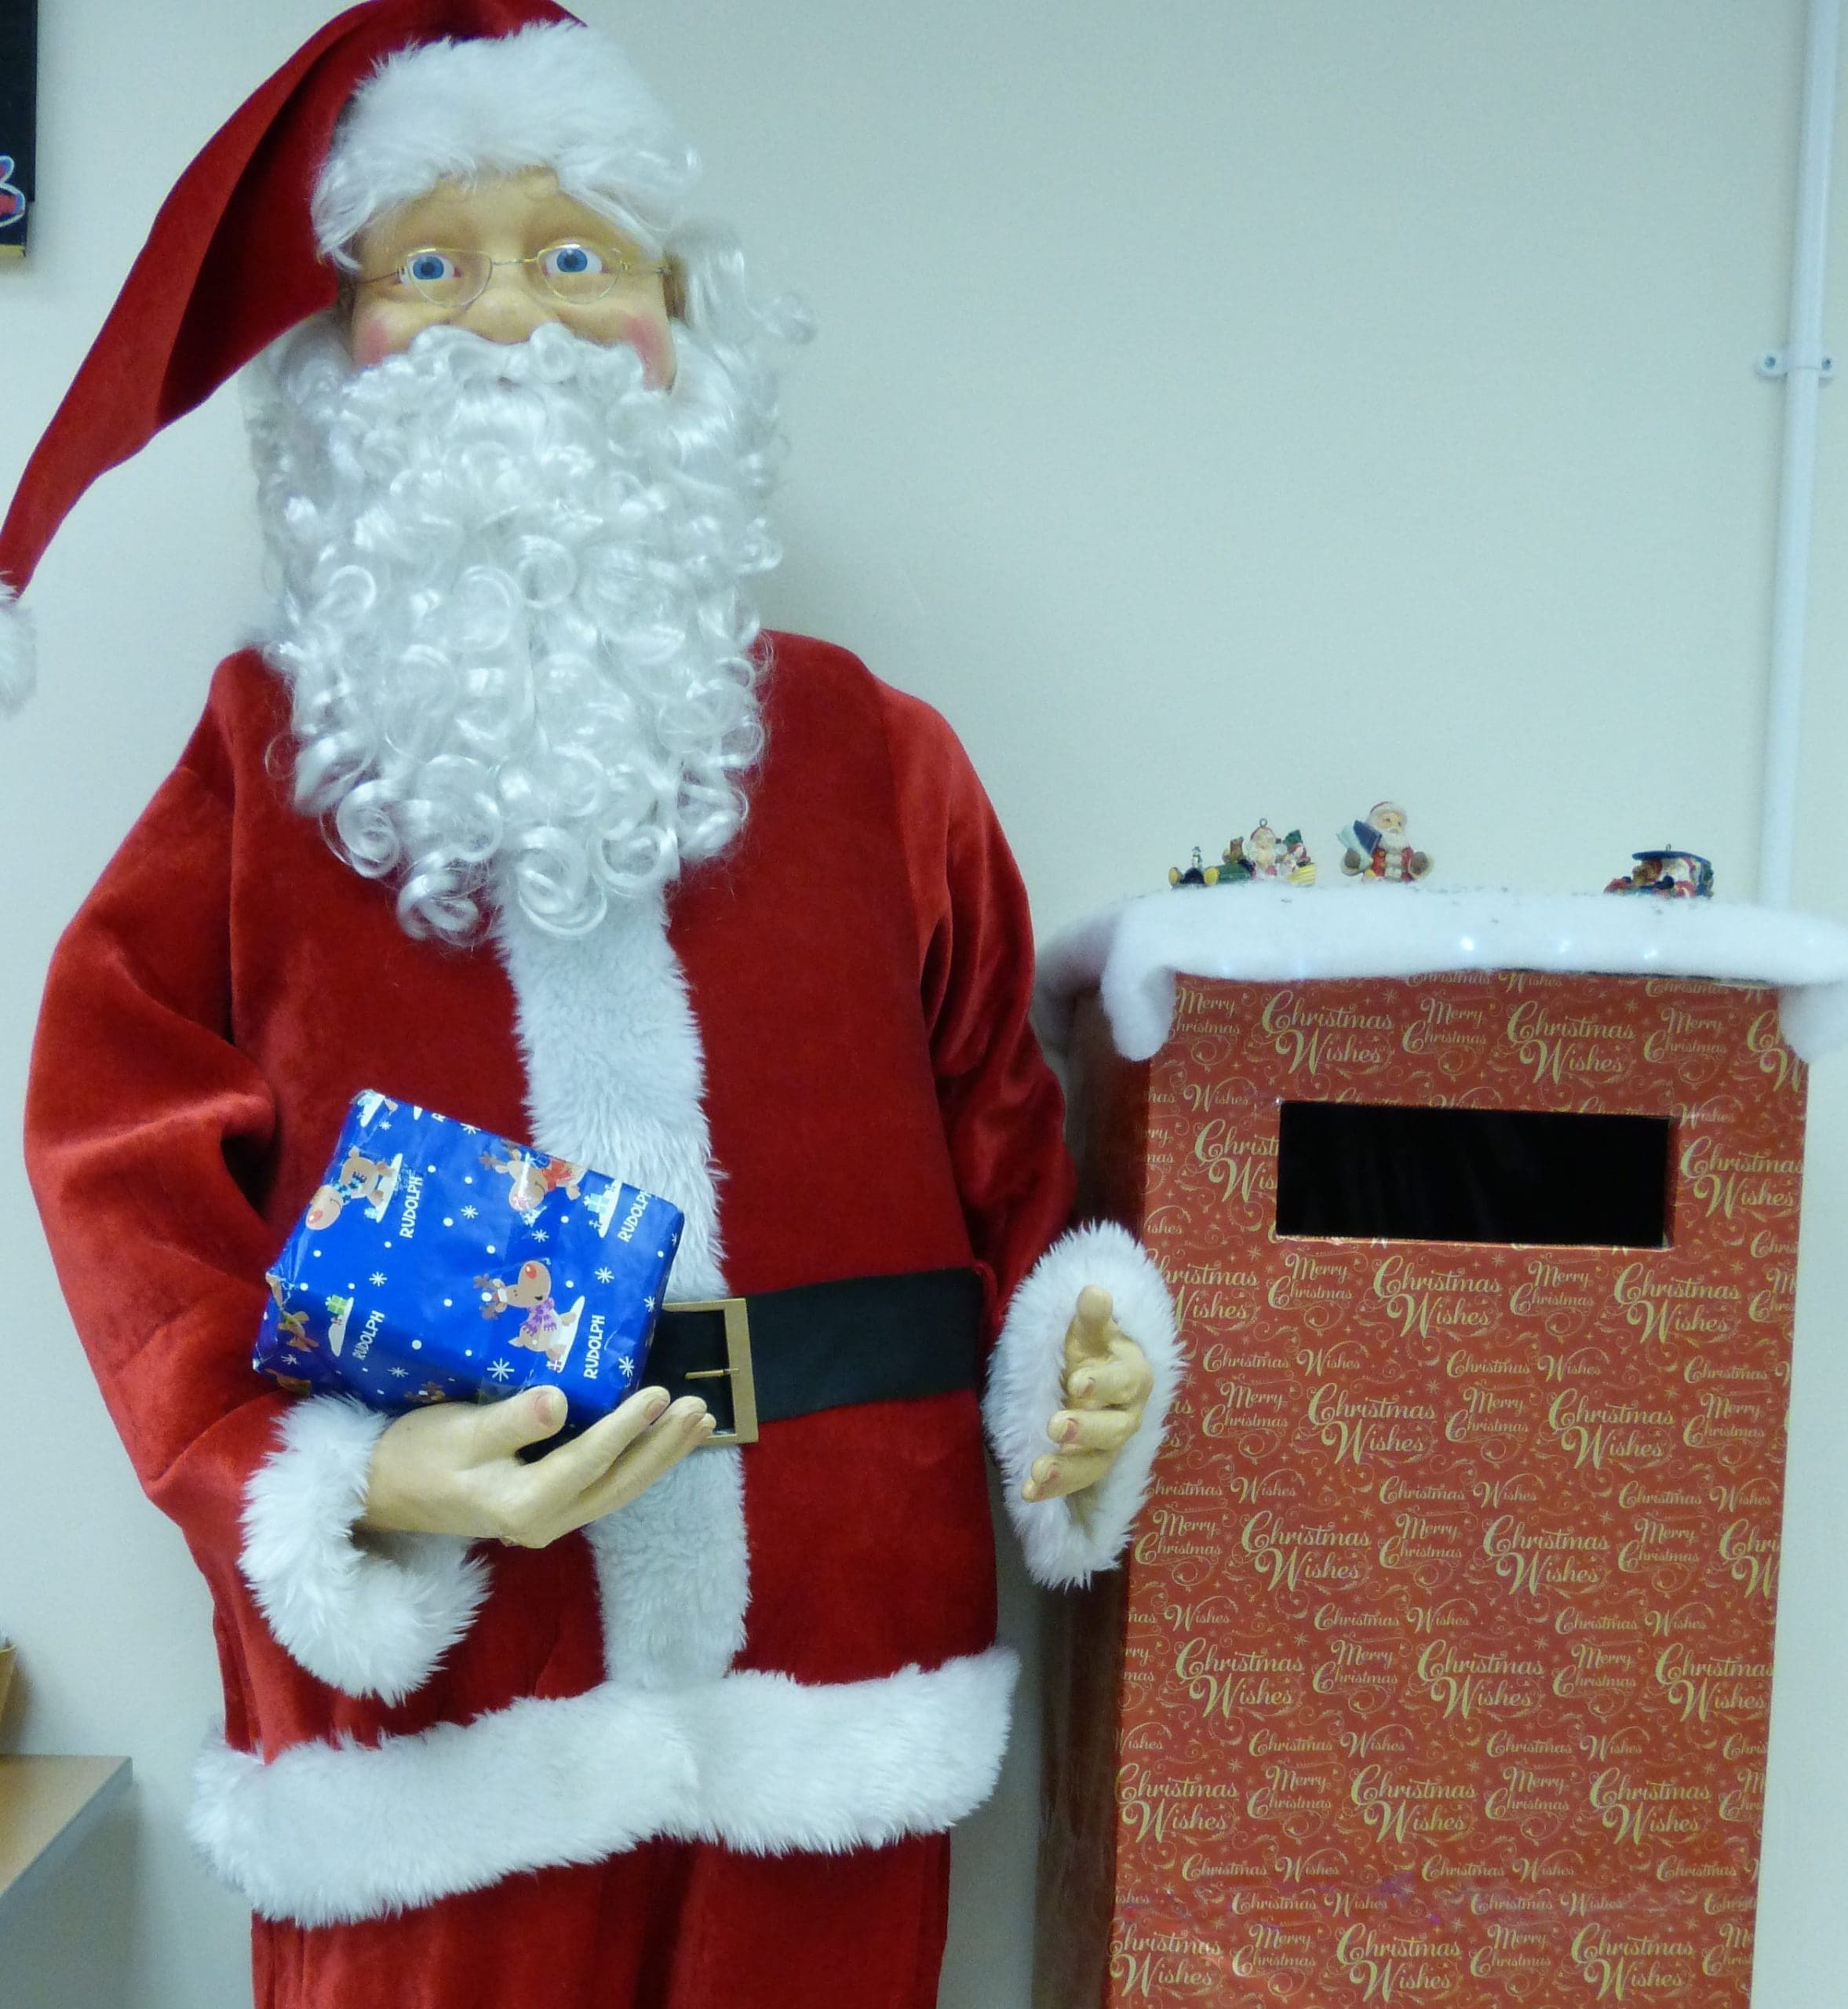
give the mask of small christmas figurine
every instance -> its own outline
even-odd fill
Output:
[[[1644,893],[1663,897],[1708,898],[1713,895],[1714,873],[1711,862],[1701,855],[1682,851],[1664,849],[1635,852],[1631,871],[1610,881],[1604,890],[1611,893]]]
[[[1409,882],[1425,877],[1432,866],[1429,855],[1411,848],[1406,837],[1407,815],[1403,808],[1391,800],[1376,803],[1365,819],[1358,819],[1338,833],[1337,840],[1344,846],[1342,869],[1348,876],[1393,882]]]
[[[1190,865],[1186,870],[1171,866],[1168,877],[1171,887],[1208,887],[1216,884],[1226,875],[1219,866],[1204,866],[1201,848],[1196,845],[1193,849]]]
[[[1267,821],[1262,821],[1244,841],[1234,838],[1224,852],[1227,871],[1222,875],[1308,884],[1314,884],[1316,872],[1299,829],[1295,828],[1281,838]]]

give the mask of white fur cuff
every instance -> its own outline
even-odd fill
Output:
[[[1033,1577],[1050,1586],[1077,1585],[1121,1555],[1144,1498],[1183,1366],[1172,1299],[1159,1271],[1135,1238],[1118,1225],[1106,1223],[1071,1231],[1049,1249],[1016,1292],[1006,1317],[992,1362],[983,1414],[1002,1476],[1007,1504]],[[1063,1343],[1082,1288],[1094,1285],[1110,1293],[1117,1324],[1149,1358],[1154,1383],[1141,1424],[1104,1479],[1087,1493],[1083,1519],[1065,1497],[1029,1503],[1020,1494],[1033,1461],[1055,1449],[1046,1431],[1052,1417],[1063,1406]]]
[[[487,1568],[462,1537],[412,1534],[370,1535],[362,1548],[352,1532],[363,1504],[373,1447],[390,1419],[341,1395],[301,1399],[284,1414],[279,1449],[253,1475],[246,1490],[241,1568],[275,1638],[310,1674],[352,1696],[373,1694],[392,1705],[421,1685],[471,1623],[487,1588]]]

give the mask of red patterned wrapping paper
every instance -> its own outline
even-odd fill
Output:
[[[1802,1137],[1804,1071],[1779,1039],[1773,994],[1719,983],[1501,972],[1285,986],[1183,980],[1169,1043],[1143,1067],[1117,1059],[1093,998],[1081,1008],[1074,1052],[1080,1153],[1092,1204],[1138,1228],[1176,1288],[1193,1369],[1124,1570],[1053,1618],[1037,1999],[1045,2009],[1089,2005],[1566,2005],[1672,2003],[1730,2009],[1748,2004],[1769,1706]],[[1662,1251],[1280,1238],[1274,1233],[1278,1106],[1285,1099],[1635,1114],[1671,1117],[1671,1245]]]

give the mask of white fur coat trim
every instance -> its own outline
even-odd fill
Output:
[[[552,937],[514,912],[499,918],[496,942],[515,994],[533,1139],[541,1150],[605,1170],[671,1200],[687,1217],[669,1285],[671,1300],[724,1296],[716,1184],[703,1106],[704,1055],[683,973],[669,943],[660,896],[614,905],[600,927],[583,938]],[[312,1673],[347,1692],[396,1701],[419,1686],[471,1622],[485,1592],[490,1561],[455,1538],[410,1535],[353,1538],[373,1446],[388,1420],[343,1398],[323,1397],[294,1404],[283,1424],[284,1447],[253,1475],[246,1497],[245,1572],[276,1638]],[[630,1506],[585,1528],[596,1566],[608,1678],[642,1690],[717,1680],[742,1646],[749,1575],[739,1452],[705,1449],[683,1461]]]
[[[1106,1223],[1073,1230],[1050,1249],[1014,1294],[991,1362],[983,1415],[1001,1471],[1008,1507],[1033,1577],[1049,1587],[1080,1584],[1121,1555],[1145,1497],[1183,1365],[1172,1298],[1160,1272],[1135,1238],[1119,1226]],[[1081,1289],[1090,1284],[1110,1292],[1117,1324],[1149,1358],[1154,1383],[1141,1424],[1104,1479],[1086,1493],[1081,1508],[1064,1497],[1030,1503],[1020,1495],[1033,1463],[1055,1450],[1046,1426],[1063,1403],[1064,1340]]]
[[[437,181],[552,167],[563,191],[611,217],[651,252],[659,253],[698,174],[698,158],[611,38],[579,24],[534,24],[505,37],[426,42],[388,57],[355,93],[342,118],[315,189],[312,214],[321,250],[346,263],[349,243],[373,217],[427,193]]]
[[[720,1841],[745,1852],[838,1851],[949,1828],[992,1792],[1006,1741],[1015,1661],[1005,1648],[859,1683],[805,1686],[778,1674],[746,1673],[666,1694],[607,1684],[573,1698],[524,1701],[476,1719],[371,1745],[316,1744],[293,1747],[270,1763],[214,1740],[196,1763],[191,1833],[213,1866],[263,1915],[315,1926],[375,1916],[489,1885],[519,1871],[600,1860],[653,1836]]]
[[[703,1106],[704,1054],[684,976],[668,938],[662,899],[657,896],[616,903],[589,935],[563,939],[545,933],[514,909],[498,920],[497,943],[515,994],[534,1141],[543,1150],[622,1178],[672,1201],[687,1216],[668,1289],[670,1302],[725,1296],[718,1214],[718,1182]],[[716,1679],[742,1646],[749,1579],[740,1451],[706,1449],[683,1460],[631,1504],[586,1529],[597,1564],[608,1678],[647,1689]]]
[[[283,1413],[279,1447],[253,1476],[246,1494],[241,1568],[275,1636],[297,1662],[321,1680],[353,1696],[376,1695],[392,1705],[422,1684],[472,1621],[488,1586],[486,1565],[459,1537],[410,1534],[355,1537],[353,1527],[363,1506],[372,1449],[388,1419],[342,1395],[322,1395],[296,1402]]]

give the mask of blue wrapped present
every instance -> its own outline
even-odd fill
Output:
[[[493,1400],[537,1384],[560,1386],[568,1400],[567,1433],[584,1427],[618,1405],[639,1385],[684,1218],[671,1203],[609,1176],[369,1089],[354,1098],[324,1179],[267,1275],[270,1292],[253,1361],[258,1372],[296,1392],[342,1390],[386,1412],[447,1399]]]

